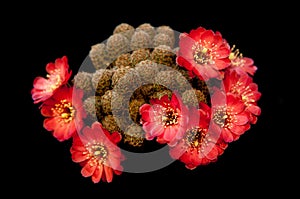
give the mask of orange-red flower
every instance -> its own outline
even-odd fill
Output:
[[[170,148],[170,156],[175,159],[178,159],[185,164],[186,168],[190,169],[194,169],[200,165],[206,165],[217,160],[218,157],[223,153],[228,144],[221,139],[219,139],[219,134],[209,130],[209,123],[211,118],[210,111],[210,107],[202,102],[200,104],[200,109],[192,108],[190,109],[189,122],[184,137],[174,147]]]
[[[225,142],[231,142],[237,140],[245,131],[249,130],[250,126],[249,121],[249,115],[246,110],[246,108],[243,102],[240,97],[231,93],[226,93],[219,91],[221,90],[216,90],[212,96],[212,118],[213,122],[212,123],[212,127],[216,133],[221,133],[221,137],[223,138]]]
[[[181,139],[185,131],[185,126],[188,120],[187,112],[187,108],[182,102],[180,96],[178,96],[174,92],[170,100],[167,94],[159,99],[154,99],[150,100],[150,104],[145,104],[140,107],[140,113],[142,118],[141,121],[143,128],[145,132],[145,136],[147,140],[151,140],[156,137],[157,142],[162,144],[166,143],[170,145],[174,145],[180,139]]]
[[[200,27],[194,30],[191,30],[189,34],[183,32],[180,36],[179,47],[177,58],[177,62],[179,65],[184,67],[188,70],[192,71],[200,78],[207,80],[210,78],[222,78],[221,70],[227,68],[230,64],[229,56],[230,52],[229,45],[219,32],[214,32],[211,30],[207,30],[202,27]]]
[[[40,77],[36,77],[34,80],[33,85],[33,89],[31,90],[32,100],[33,98],[35,104],[42,102],[43,102],[52,96],[59,87],[67,83],[70,77],[71,77],[72,71],[69,72],[69,68],[68,61],[66,56],[61,57],[63,58],[57,58],[54,63],[49,63],[46,65],[47,77],[46,75],[47,78]]]
[[[86,113],[82,107],[82,103],[83,91],[72,87],[63,86],[59,87],[52,97],[46,100],[42,105],[41,110],[41,114],[47,118],[44,121],[44,128],[49,131],[53,132],[53,135],[57,140],[62,141],[69,139],[75,133],[82,128],[83,122],[83,118],[86,118]]]
[[[229,71],[225,73],[224,81],[224,87],[226,92],[229,92],[240,97],[246,107],[246,110],[249,114],[249,118],[251,123],[253,124],[257,122],[257,116],[261,115],[261,110],[257,103],[261,96],[261,94],[258,90],[258,86],[257,84],[253,82],[253,80],[250,76],[245,73],[241,73],[236,71]]]
[[[121,165],[121,161],[123,161],[124,157],[120,149],[117,145],[121,139],[121,134],[117,132],[109,133],[109,131],[103,128],[102,124],[98,122],[94,122],[91,127],[87,126],[82,129],[82,133],[76,135],[73,139],[73,143],[70,151],[72,155],[72,160],[75,162],[80,163],[82,166],[81,174],[85,177],[90,177],[94,183],[98,183],[102,179],[103,182],[112,182],[114,174],[119,175],[123,172],[123,168]]]

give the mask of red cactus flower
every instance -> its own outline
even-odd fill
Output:
[[[59,141],[63,141],[69,139],[75,133],[82,128],[83,123],[82,119],[86,117],[86,113],[82,107],[82,103],[83,91],[72,87],[63,86],[58,88],[54,95],[43,103],[41,110],[41,114],[47,118],[44,121],[44,128],[49,131],[53,131],[53,136],[59,140]]]
[[[229,92],[240,97],[246,107],[246,111],[249,112],[250,122],[253,124],[257,122],[257,116],[261,115],[261,110],[257,103],[261,96],[261,94],[258,90],[258,86],[257,84],[253,82],[253,80],[250,76],[245,73],[239,73],[236,71],[229,71],[225,73],[224,82],[224,87],[226,92]]]
[[[189,34],[183,32],[180,36],[179,47],[177,58],[177,63],[182,66],[196,74],[200,78],[206,80],[210,78],[222,78],[221,70],[227,68],[230,64],[229,56],[230,50],[228,43],[224,40],[219,32],[214,32],[211,30],[207,30],[202,27],[200,27],[195,30],[191,30]]]
[[[246,107],[239,97],[230,93],[226,93],[216,90],[212,96],[212,118],[213,122],[212,123],[212,127],[217,133],[220,132],[222,137],[225,142],[231,142],[238,139],[245,131],[249,130],[250,126],[249,121],[249,115],[246,111]],[[225,103],[223,102],[225,98]]]
[[[72,160],[82,166],[81,174],[85,177],[91,177],[91,179],[95,184],[101,181],[106,182],[112,182],[114,174],[119,175],[123,172],[123,168],[121,165],[121,161],[123,161],[124,157],[120,149],[117,145],[121,139],[121,134],[117,132],[109,133],[109,131],[103,128],[102,124],[98,122],[94,122],[91,127],[87,126],[83,128],[82,133],[78,134],[73,138],[73,142],[72,146],[70,150],[72,156]]]
[[[182,138],[188,118],[187,115],[187,110],[186,106],[182,103],[181,98],[175,94],[173,94],[170,100],[167,94],[159,99],[154,99],[150,100],[150,104],[145,104],[140,107],[140,113],[142,118],[141,122],[143,126],[145,132],[145,136],[147,140],[151,140],[156,137],[158,142],[162,144],[166,143],[170,145],[174,145],[178,140]]]
[[[33,84],[33,89],[31,90],[32,100],[33,98],[35,104],[42,102],[43,102],[52,96],[59,87],[67,83],[70,77],[71,77],[72,71],[69,72],[69,68],[68,61],[66,55],[61,58],[56,59],[54,63],[48,63],[46,66],[46,70],[48,73],[46,77],[48,78],[39,77],[35,77]]]

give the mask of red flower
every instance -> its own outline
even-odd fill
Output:
[[[83,124],[83,120],[81,120],[87,116],[82,106],[83,91],[72,87],[63,86],[58,88],[54,95],[43,103],[41,110],[41,114],[46,117],[47,117],[44,121],[44,128],[49,131],[53,131],[53,136],[59,140],[59,141],[63,141],[69,139],[75,132],[76,134],[77,129],[80,130]]]
[[[219,90],[216,90],[212,96],[212,118],[213,120],[212,127],[217,133],[220,132],[222,137],[225,142],[231,142],[238,139],[245,131],[249,130],[250,126],[249,121],[249,115],[244,108],[246,108],[243,102],[239,97],[230,93],[225,94]]]
[[[72,160],[77,163],[80,163],[82,166],[81,174],[85,177],[90,177],[94,183],[98,183],[101,179],[105,182],[112,182],[114,174],[119,175],[121,174],[123,169],[121,165],[121,161],[125,159],[120,149],[117,145],[121,139],[121,134],[117,132],[113,132],[111,135],[99,122],[94,122],[91,127],[87,126],[83,129],[81,134],[77,134],[73,139],[73,143],[70,151],[72,155]]]
[[[220,70],[227,68],[230,64],[229,56],[230,50],[228,43],[224,40],[219,32],[214,32],[211,30],[207,30],[202,27],[200,27],[195,30],[191,30],[189,34],[183,32],[180,36],[179,47],[177,58],[177,63],[182,66],[189,70],[193,71],[197,76],[207,81],[210,78],[221,78]]]
[[[178,159],[185,164],[186,168],[190,169],[194,169],[200,165],[206,165],[217,160],[218,156],[219,156],[223,153],[227,146],[227,143],[220,139],[218,134],[208,130],[210,119],[210,107],[203,103],[200,103],[200,109],[192,108],[190,111],[189,119],[189,123],[187,127],[186,132],[184,136],[177,145],[176,145],[170,149],[170,156],[175,159]]]
[[[239,73],[241,73],[245,72],[253,76],[255,73],[257,69],[257,68],[254,64],[254,63],[253,59],[247,57],[243,57],[242,54],[240,54],[238,49],[234,51],[233,50],[235,46],[233,46],[232,51],[229,56],[229,58],[231,62],[231,64],[229,68],[230,70],[234,70]]]
[[[71,77],[72,71],[68,72],[69,68],[68,61],[66,56],[61,57],[63,58],[59,58],[55,60],[55,63],[48,63],[46,66],[46,71],[48,72],[47,77],[47,79],[42,77],[36,77],[34,80],[33,85],[33,89],[31,90],[32,100],[33,98],[35,104],[46,100],[51,97],[58,88],[63,85],[66,84],[70,77]]]
[[[170,101],[167,94],[159,99],[154,99],[150,100],[150,104],[145,104],[140,107],[140,113],[142,118],[141,121],[143,128],[145,132],[145,136],[147,140],[151,140],[156,137],[158,142],[162,144],[167,143],[170,145],[174,145],[178,140],[182,138],[188,118],[187,115],[187,109],[184,105],[179,97],[175,94],[173,94]]]
[[[245,73],[239,73],[236,71],[230,71],[225,73],[224,83],[225,91],[231,93],[240,97],[246,107],[246,111],[249,112],[250,121],[253,125],[257,120],[257,116],[261,115],[261,110],[257,103],[261,96],[261,94],[258,90],[258,88],[257,84],[253,82],[253,80],[250,76]]]

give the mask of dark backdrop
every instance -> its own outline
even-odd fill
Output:
[[[13,124],[17,134],[13,134],[13,139],[18,140],[17,144],[10,143],[9,150],[14,151],[10,158],[16,163],[3,162],[14,170],[7,173],[10,186],[17,187],[15,191],[27,196],[66,196],[101,197],[109,195],[114,196],[133,197],[156,196],[173,194],[188,197],[194,196],[200,198],[210,196],[242,198],[250,196],[290,194],[289,184],[291,175],[284,167],[290,159],[289,154],[283,146],[285,138],[289,141],[284,124],[289,118],[284,114],[286,102],[284,82],[281,78],[285,78],[280,68],[283,61],[280,57],[282,51],[280,39],[287,39],[281,32],[286,23],[281,23],[281,16],[279,12],[286,9],[281,5],[263,6],[257,3],[218,3],[206,4],[202,2],[195,3],[191,2],[168,2],[164,7],[162,2],[156,2],[149,1],[135,4],[127,2],[121,3],[117,2],[92,4],[83,2],[77,4],[45,3],[38,5],[18,4],[19,8],[25,6],[8,24],[14,39],[11,40],[11,63],[17,63],[17,67],[11,66],[15,72],[18,79],[17,95],[18,113],[18,121],[14,119]],[[236,44],[245,56],[253,58],[258,69],[254,79],[263,95],[258,103],[263,111],[257,123],[238,140],[230,145],[216,163],[203,166],[191,171],[184,168],[183,163],[175,162],[160,170],[143,174],[124,173],[120,176],[114,176],[113,182],[109,184],[101,182],[94,185],[89,178],[82,177],[80,173],[80,165],[72,162],[69,150],[72,143],[68,142],[60,143],[48,132],[42,127],[43,119],[36,104],[34,105],[30,95],[33,79],[37,76],[45,74],[45,65],[64,55],[68,55],[70,68],[75,73],[89,52],[91,45],[105,40],[111,35],[115,26],[124,22],[136,27],[143,23],[149,23],[155,26],[168,25],[178,32],[187,32],[200,26],[216,31],[220,31],[230,44]]]

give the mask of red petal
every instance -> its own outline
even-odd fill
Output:
[[[52,117],[53,115],[53,110],[52,112],[51,107],[47,106],[42,106],[41,110],[41,114],[46,117]]]
[[[251,112],[252,114],[257,115],[257,116],[261,114],[261,108],[255,105],[251,105],[251,103],[247,108],[247,110]]]
[[[210,144],[209,149],[210,147],[210,151],[206,154],[206,157],[210,160],[215,160],[217,157],[219,153],[218,152],[218,151],[214,145],[215,144]]]
[[[110,137],[110,140],[114,143],[116,144],[120,142],[122,138],[121,134],[118,132],[113,132]]]
[[[213,41],[214,45],[214,48],[217,48],[222,45],[223,41],[222,36],[220,35],[215,34],[214,39],[214,43]]]
[[[143,104],[139,109],[139,111],[142,115],[144,112],[148,112],[151,108],[151,105],[149,104]]]
[[[240,135],[244,134],[247,128],[247,125],[243,126],[234,126],[230,129],[232,133],[237,134],[235,135]]]
[[[181,56],[178,56],[176,59],[177,64],[180,66],[182,66],[188,70],[192,70],[193,66],[194,68],[193,63],[195,63],[191,60],[189,61]]]
[[[54,129],[55,129],[55,127],[57,123],[56,124],[56,119],[52,117],[53,118],[46,118],[43,123],[43,126],[46,130],[51,131]]]
[[[97,166],[98,165],[93,165],[95,164],[90,161],[88,161],[84,166],[81,171],[82,176],[87,177],[88,177],[92,176]]]
[[[205,47],[209,44],[211,45],[214,41],[214,32],[211,30],[206,30],[201,36],[201,44]]]
[[[197,153],[196,149],[194,149],[193,152],[189,153],[190,157],[190,162],[195,166],[196,166],[200,165],[202,161],[203,155],[202,153]]]
[[[230,66],[230,60],[228,59],[215,59],[214,62],[215,60],[215,65],[218,70],[221,70],[226,68]]]
[[[147,137],[152,140],[155,137],[161,135],[164,131],[164,127],[162,125],[154,123],[149,123],[144,125],[143,126],[144,131],[145,129],[146,135]]]
[[[86,151],[86,148],[82,144],[80,140],[79,140],[75,142],[73,142],[71,149],[71,153],[76,152],[82,153]]]
[[[123,170],[122,172],[123,169],[120,170],[113,170],[114,174],[119,175],[123,173]]]
[[[122,167],[120,165],[120,157],[117,156],[115,157],[111,155],[109,159],[109,162],[107,166],[109,165],[113,170],[122,170]]]
[[[253,65],[249,66],[244,66],[244,70],[250,74],[250,75],[254,75],[257,70],[257,67]]]
[[[68,129],[70,129],[69,126],[70,125],[65,126],[58,126],[55,130],[54,128],[53,135],[57,140],[62,141],[66,140],[70,138],[71,138],[72,132]]]
[[[168,142],[172,140],[174,136],[174,132],[172,127],[167,127],[166,129],[165,127],[163,138],[165,140]]]
[[[256,124],[256,123],[258,119],[256,116],[252,115],[250,115],[250,119],[249,119],[251,124]]]
[[[195,30],[191,30],[189,34],[190,37],[196,41],[199,41],[201,38],[202,33],[206,31],[206,29],[202,27],[199,27]]]
[[[42,77],[36,77],[34,80],[33,85],[35,89],[43,90],[47,88],[49,85],[50,84],[48,80]]]
[[[217,49],[216,53],[217,55],[217,57],[219,60],[224,58],[228,58],[230,53],[230,49],[225,47],[220,47],[222,48]],[[229,62],[231,63],[232,62],[228,59]],[[227,60],[227,59],[223,59],[226,60]]]
[[[188,148],[183,145],[185,144],[180,143],[174,147],[170,149],[169,153],[172,158],[175,159],[179,159],[186,151],[187,149]]]
[[[225,128],[223,129],[222,130],[222,134],[221,132],[222,137],[224,140],[224,141],[228,143],[233,141],[234,140],[232,135],[229,129]]]
[[[204,68],[206,69],[203,70],[204,76],[205,76],[209,78],[215,78],[221,76],[221,73],[217,70],[219,70],[218,66],[215,64],[211,64],[213,65],[210,65]]]
[[[249,123],[249,119],[247,115],[245,114],[238,114],[240,115],[236,115],[234,121],[232,122],[236,125],[243,125],[247,123],[248,121]]]
[[[88,159],[88,153],[86,153],[84,154],[83,152],[75,151],[77,149],[71,149],[71,156],[73,161],[77,163],[82,162]]]
[[[93,175],[92,176],[92,180],[95,184],[96,183],[100,182],[103,172],[103,166],[101,163],[95,170]]]
[[[171,99],[170,103],[172,107],[176,109],[177,107],[181,109],[180,105],[182,104],[179,102],[179,96],[180,98],[179,94],[175,93],[173,93]]]
[[[210,66],[195,64],[197,65],[194,65],[193,71],[199,78],[204,80],[206,81],[210,78],[217,77],[219,73],[211,67],[213,66],[211,64]]]
[[[180,57],[181,55],[184,59],[189,60],[193,59],[193,49],[192,51],[193,45],[194,45],[196,41],[192,38],[186,35],[182,35],[180,38],[179,45],[179,51],[178,53]]]
[[[245,106],[244,104],[239,97],[230,93],[227,93],[227,104],[230,109],[231,109],[230,112],[236,114],[241,113],[243,110],[244,112]]]
[[[156,141],[160,144],[165,144],[168,142],[163,138],[164,134],[160,134],[162,135],[157,136]]]
[[[254,63],[253,59],[247,57],[243,57],[244,62],[245,60],[244,65],[247,66],[252,66]]]
[[[112,182],[113,176],[113,172],[112,168],[108,167],[104,165],[105,178],[108,183]]]
[[[50,62],[52,63],[48,63],[45,68],[46,68],[46,70],[50,75],[54,69],[55,70],[56,67],[54,63]]]

